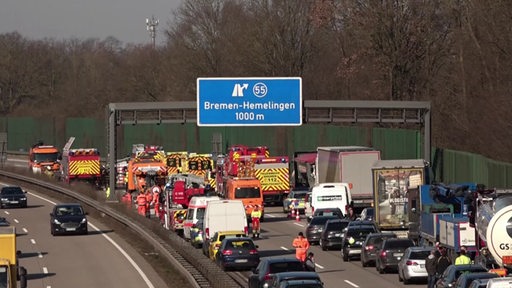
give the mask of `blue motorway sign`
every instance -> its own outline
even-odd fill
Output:
[[[197,126],[300,126],[302,122],[302,81],[300,77],[292,77],[288,78],[197,78]]]

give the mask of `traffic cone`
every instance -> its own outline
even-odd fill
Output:
[[[296,218],[295,216],[296,221],[300,221],[300,217],[298,209],[296,212]]]

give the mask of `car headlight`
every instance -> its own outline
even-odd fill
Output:
[[[25,197],[19,199],[22,201],[26,201],[28,199]]]
[[[85,223],[88,221],[86,220],[88,219],[84,218],[81,220],[81,224]]]
[[[62,223],[56,219],[53,220],[53,221],[55,224],[59,225]]]
[[[7,201],[9,199],[5,198],[1,198],[0,200],[3,201]]]

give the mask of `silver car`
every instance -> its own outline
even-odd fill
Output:
[[[434,247],[410,247],[405,250],[402,258],[398,264],[398,275],[399,281],[403,281],[405,285],[408,284],[413,280],[426,279],[428,275],[425,266],[425,260],[430,254],[433,248]]]

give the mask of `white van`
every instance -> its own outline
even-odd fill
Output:
[[[512,287],[512,277],[500,277],[498,278],[492,278],[488,280],[486,288],[508,288]]]
[[[248,230],[248,224],[244,206],[242,200],[214,200],[207,202],[207,205],[203,222],[203,234],[205,238],[205,244],[217,231],[244,231],[247,236]]]
[[[220,200],[219,196],[195,196],[190,199],[189,204],[187,211],[187,216],[183,224],[184,229],[183,234],[185,239],[188,240],[190,239],[190,232],[193,225],[197,223],[198,220],[203,220],[205,212],[207,206],[207,202],[215,200]]]
[[[324,208],[338,208],[346,215],[346,207],[350,204],[352,200],[349,185],[348,183],[322,183],[313,187],[310,195],[308,195],[306,202],[306,216],[309,217],[313,215],[315,209]]]

